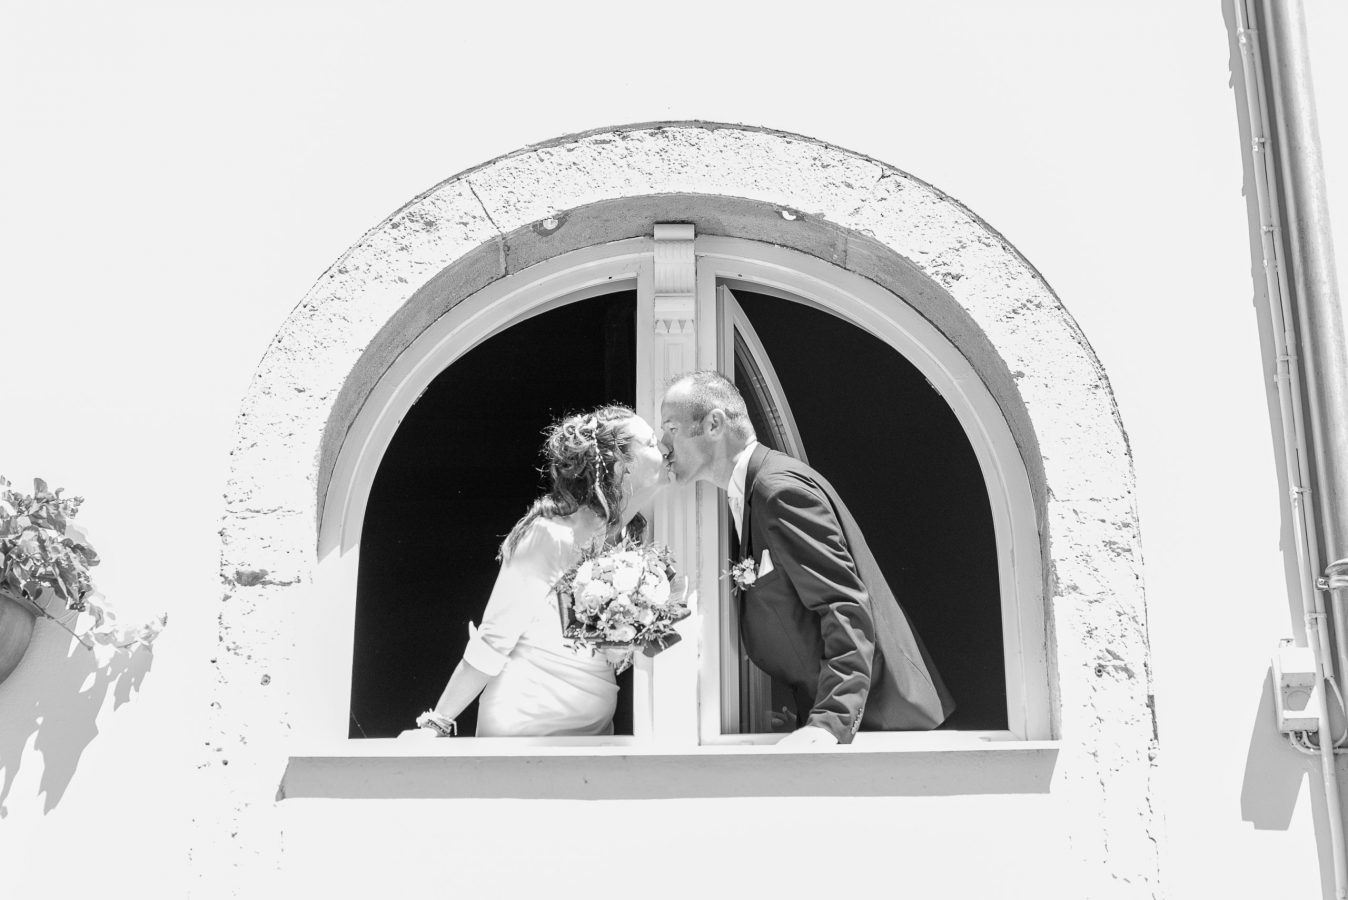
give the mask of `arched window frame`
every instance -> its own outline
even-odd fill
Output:
[[[952,343],[914,309],[886,288],[823,260],[795,250],[737,238],[698,235],[692,246],[696,276],[697,366],[715,365],[715,288],[722,283],[814,304],[870,332],[909,359],[944,397],[965,430],[984,476],[994,525],[1002,609],[1008,728],[1004,732],[860,733],[855,744],[871,750],[923,749],[991,741],[1043,741],[1051,737],[1042,571],[1038,529],[1029,479],[1006,418],[972,366]],[[655,239],[635,238],[571,251],[496,281],[460,302],[409,343],[375,385],[349,429],[336,462],[322,508],[315,584],[329,611],[317,628],[306,630],[297,652],[298,669],[309,677],[294,723],[298,734],[325,741],[344,740],[350,689],[360,535],[365,506],[378,466],[403,416],[436,375],[479,342],[533,315],[606,292],[636,287],[639,330],[650,329],[656,289]],[[637,707],[633,738],[515,740],[509,747],[568,748],[634,744],[691,750],[701,745],[759,743],[771,736],[720,736],[719,655],[697,654],[692,640],[638,667],[635,680]],[[708,525],[694,531],[702,560],[715,560],[718,546],[714,522],[722,518],[716,492],[699,487],[693,518]],[[659,368],[638,374],[638,410],[655,422],[661,380]],[[719,616],[701,615],[699,640],[703,647],[720,646]],[[716,566],[702,565],[698,594],[714,601],[718,591]],[[499,741],[455,741],[454,753],[498,752]]]
[[[1134,470],[1127,434],[1104,367],[1043,274],[991,225],[941,190],[887,163],[819,140],[762,127],[698,121],[644,123],[602,128],[530,145],[455,175],[411,200],[365,234],[323,274],[283,321],[241,399],[223,491],[216,651],[197,765],[221,793],[196,819],[205,877],[228,879],[243,857],[277,852],[298,808],[289,798],[523,798],[592,799],[773,797],[913,798],[925,809],[939,798],[999,793],[1011,822],[1021,797],[1038,807],[1066,788],[1073,802],[1055,805],[1054,824],[1071,837],[1077,860],[1138,884],[1154,872],[1155,813],[1150,797],[1157,747]],[[529,747],[509,739],[489,752],[475,742],[348,740],[340,726],[348,707],[349,669],[310,666],[315,656],[350,654],[350,614],[326,588],[355,558],[316,557],[323,506],[339,455],[374,387],[414,336],[481,288],[571,251],[641,237],[658,221],[694,222],[702,232],[752,238],[828,260],[901,296],[962,350],[1000,406],[1030,475],[1042,557],[1016,561],[1041,579],[1051,739],[939,743],[940,731],[909,746],[819,754],[775,747]]]
[[[810,302],[881,339],[913,364],[943,397],[963,427],[983,473],[994,526],[1001,603],[1008,730],[963,733],[969,739],[1043,740],[1052,737],[1045,633],[1043,576],[1038,528],[1030,482],[1016,442],[997,403],[969,361],[945,336],[905,301],[882,286],[825,261],[791,249],[737,238],[709,236],[697,239],[699,297],[713,293],[716,284]],[[889,746],[923,739],[945,739],[939,735],[861,733],[856,739]]]

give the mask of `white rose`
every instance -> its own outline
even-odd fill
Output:
[[[594,572],[594,567],[591,560],[585,560],[578,568],[575,577],[577,585],[587,583],[592,580]]]
[[[655,582],[654,586],[649,592],[650,602],[652,606],[659,607],[663,607],[667,605],[670,599],[670,585],[667,579],[660,577]]]
[[[616,595],[613,588],[601,581],[593,581],[586,585],[579,596],[582,602],[590,609],[597,609],[610,599]]]
[[[613,573],[612,582],[615,589],[622,593],[633,591],[637,586],[641,578],[642,571],[639,566],[628,565],[620,562]]]
[[[656,615],[655,611],[649,608],[643,608],[638,610],[636,618],[638,623],[642,625],[650,625],[656,619]]]
[[[630,625],[616,625],[610,627],[607,632],[607,638],[612,641],[619,642],[628,642],[634,640],[636,633],[636,629]]]

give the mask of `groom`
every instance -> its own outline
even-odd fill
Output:
[[[741,600],[741,633],[748,656],[768,674],[790,685],[796,698],[799,729],[782,740],[782,744],[849,744],[859,729],[884,731],[933,729],[947,718],[955,706],[908,620],[890,590],[855,521],[827,481],[802,462],[758,444],[743,398],[732,382],[716,371],[700,371],[681,376],[671,383],[661,404],[662,450],[677,483],[710,482],[726,491],[739,542],[731,562],[752,561],[754,582],[746,585]]]

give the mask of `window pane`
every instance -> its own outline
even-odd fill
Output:
[[[742,333],[736,328],[735,335],[735,384],[745,399],[749,417],[759,441],[770,448],[790,453],[795,442],[787,435],[786,417],[781,408],[781,398],[772,396],[771,387],[758,363],[753,357]]]
[[[722,302],[731,307],[730,319],[733,323],[734,382],[745,400],[748,414],[758,440],[766,446],[809,462],[777,375],[751,324],[745,319],[732,291],[722,287]],[[738,646],[732,664],[738,673],[738,733],[756,733],[793,730],[796,720],[797,703],[789,685],[759,669]],[[737,536],[728,532],[727,557],[734,558]],[[727,600],[738,616],[739,597],[727,596]],[[727,633],[738,634],[737,629],[731,628]],[[774,720],[773,713],[782,713]]]
[[[466,647],[468,622],[480,620],[498,569],[495,557],[500,541],[544,487],[539,453],[543,429],[559,415],[608,402],[635,403],[635,292],[622,292],[574,303],[521,322],[477,346],[438,376],[405,417],[384,457],[371,490],[363,530],[357,592],[350,737],[390,737],[409,727],[418,713],[434,704]],[[631,671],[621,676],[615,734],[631,734]],[[476,703],[460,717],[461,734],[474,734]]]
[[[970,444],[951,409],[914,366],[884,342],[840,318],[805,304],[738,290],[734,293],[762,344],[781,383],[811,465],[832,483],[863,531],[896,597],[908,614],[958,705],[945,728],[1000,729],[1007,725],[1000,596],[994,531],[984,479]],[[774,690],[773,709],[792,703]]]

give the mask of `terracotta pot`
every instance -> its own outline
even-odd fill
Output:
[[[25,605],[0,592],[0,682],[4,681],[18,665],[29,646],[35,622],[35,613]]]

